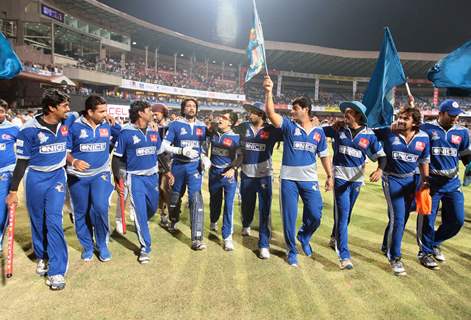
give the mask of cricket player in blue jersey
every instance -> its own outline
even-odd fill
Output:
[[[18,135],[16,152],[18,160],[14,170],[9,194],[7,198],[7,204],[12,205],[18,203],[17,190],[22,177],[25,176],[25,189],[26,203],[31,222],[33,247],[35,255],[38,260],[36,271],[41,276],[47,275],[46,284],[53,290],[60,290],[65,288],[65,280],[64,276],[67,270],[68,262],[67,244],[65,240],[62,221],[63,217],[62,211],[65,199],[66,183],[66,173],[64,168],[66,163],[66,145],[70,126],[78,116],[69,113],[69,97],[64,93],[55,89],[45,90],[41,103],[43,113],[26,122]]]
[[[384,193],[387,201],[389,222],[385,230],[382,247],[382,251],[386,254],[395,275],[407,275],[401,257],[401,245],[404,231],[417,188],[429,188],[429,176],[430,144],[428,136],[425,132],[419,129],[421,121],[421,115],[419,109],[407,107],[400,110],[397,121],[392,126],[374,130],[377,137],[382,143],[387,159],[387,164],[382,176]],[[420,171],[420,183],[415,178],[415,174],[418,167]]]
[[[418,257],[422,265],[431,269],[439,269],[438,262],[445,262],[445,257],[441,251],[440,246],[443,242],[457,235],[464,223],[464,199],[458,174],[460,158],[465,166],[470,167],[471,156],[469,130],[457,124],[459,115],[463,112],[457,101],[447,99],[440,104],[438,120],[425,123],[420,127],[430,138],[430,190],[432,198],[432,208],[431,215],[419,215],[418,220],[418,236],[419,252]],[[435,230],[435,222],[441,202],[441,225]]]
[[[73,123],[69,131],[67,148],[68,152],[67,162],[68,184],[71,200],[71,207],[73,212],[77,236],[83,248],[81,258],[85,261],[92,261],[94,249],[94,237],[99,260],[105,262],[111,260],[111,254],[108,248],[110,230],[108,214],[109,204],[113,188],[111,180],[110,161],[110,144],[112,136],[116,139],[120,130],[120,125],[111,126],[105,119],[107,115],[107,107],[106,100],[99,96],[93,95],[86,99],[85,106],[82,116]]]
[[[243,153],[243,159],[240,176],[241,213],[242,219],[242,235],[246,236],[250,235],[250,227],[253,221],[256,201],[258,193],[259,222],[259,239],[258,246],[260,250],[258,255],[262,259],[267,259],[270,257],[269,244],[271,237],[271,225],[272,178],[273,173],[272,162],[272,156],[274,145],[282,139],[281,129],[267,123],[264,103],[256,102],[252,104],[245,104],[244,109],[249,113],[247,122],[243,122],[233,130],[240,135],[240,142]]]
[[[175,224],[179,221],[180,211],[180,200],[187,185],[188,189],[190,214],[192,250],[202,250],[206,249],[206,245],[203,241],[204,219],[204,211],[202,192],[201,194],[203,168],[209,168],[211,161],[207,158],[206,133],[206,125],[196,118],[198,110],[198,101],[192,98],[188,98],[183,100],[181,104],[181,114],[184,118],[169,123],[168,129],[163,142],[162,150],[174,154],[171,172],[174,182],[170,198],[169,213],[171,223],[168,231],[175,232],[176,230]]]
[[[322,212],[322,200],[317,175],[316,156],[319,156],[327,178],[325,187],[326,191],[332,190],[333,186],[332,168],[324,132],[321,127],[316,127],[312,124],[310,115],[311,109],[311,103],[309,99],[304,97],[298,98],[292,102],[291,119],[282,116],[275,112],[272,93],[273,83],[267,75],[263,83],[265,94],[265,104],[267,116],[276,128],[281,128],[284,140],[282,166],[280,176],[281,180],[280,195],[281,210],[285,240],[287,245],[287,262],[294,267],[298,266],[296,238],[300,241],[304,253],[308,256],[312,256],[313,252],[310,243],[310,239],[320,224]],[[303,214],[303,222],[296,235],[296,226],[298,199],[300,195],[304,205]]]
[[[334,126],[326,126],[322,127],[326,136],[334,139],[333,148],[334,152],[333,161],[334,185],[334,225],[332,234],[334,241],[334,247],[339,257],[341,269],[352,269],[351,255],[348,246],[348,227],[355,202],[360,192],[360,189],[363,183],[363,177],[365,161],[367,156],[373,161],[378,160],[378,167],[370,176],[370,181],[375,182],[379,180],[386,165],[386,158],[382,146],[378,141],[373,131],[367,127],[366,107],[360,101],[353,101],[349,102],[341,102],[340,109],[344,114],[344,118],[343,125],[337,128]]]
[[[237,170],[241,163],[242,157],[240,146],[240,139],[239,135],[233,132],[231,128],[237,121],[237,115],[232,112],[220,114],[218,121],[217,129],[208,134],[211,146],[211,166],[209,170],[210,215],[210,230],[217,231],[217,222],[220,216],[223,198],[224,202],[222,232],[222,236],[224,241],[224,250],[229,251],[235,250],[232,238],[233,230],[233,209],[237,183]]]
[[[15,148],[15,143],[19,133],[19,128],[6,119],[6,113],[8,105],[4,100],[0,99],[0,199],[4,199],[7,197],[9,190],[11,181],[12,173],[14,169],[16,161]],[[0,203],[0,253],[2,250],[2,245],[8,223],[8,211],[5,203]]]
[[[124,167],[126,171],[126,184],[135,216],[134,221],[139,242],[141,246],[138,261],[142,264],[147,264],[150,260],[151,244],[151,237],[148,220],[156,213],[158,205],[159,197],[158,164],[158,155],[161,145],[161,141],[158,131],[149,128],[149,125],[152,120],[152,113],[150,104],[143,101],[136,101],[131,104],[129,111],[130,124],[123,126],[116,143],[112,165],[113,174],[115,178],[116,186],[121,196],[124,196],[124,190],[121,190],[117,182],[121,177],[121,172],[120,168]]]

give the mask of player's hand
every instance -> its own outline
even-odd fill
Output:
[[[415,99],[412,95],[408,95],[408,100],[409,106],[415,108]]]
[[[210,170],[208,169],[211,167],[211,163],[210,159],[206,156],[202,155],[201,159],[204,171]]]
[[[150,122],[149,127],[154,131],[158,131],[158,125],[154,122]]]
[[[187,146],[187,147],[182,148],[182,155],[191,159],[194,159],[198,157],[199,155],[199,153],[191,147]]]
[[[426,181],[421,181],[420,190],[429,189],[430,189],[430,185],[428,181],[429,180],[424,180]]]
[[[175,179],[172,173],[170,172],[168,172],[165,174],[168,180],[168,183],[171,188],[174,185],[175,181]]]
[[[380,180],[382,176],[382,169],[378,168],[370,174],[369,179],[370,177],[370,182],[376,182]]]
[[[273,89],[273,83],[271,79],[268,75],[266,75],[263,82],[263,87],[265,91],[265,93],[271,93]]]
[[[90,165],[86,161],[75,159],[72,164],[74,168],[78,171],[82,172],[90,168]]]
[[[124,183],[122,189],[119,182],[119,180],[115,180],[115,190],[118,192],[119,196],[124,198]]]
[[[112,116],[108,114],[107,114],[105,119],[106,119],[107,122],[112,126],[114,126],[116,122],[116,119]]]
[[[327,177],[325,184],[325,190],[326,192],[331,191],[333,190],[334,184],[333,177],[329,176],[331,177]]]
[[[13,206],[11,205],[17,206],[18,204],[18,199],[17,192],[14,192],[10,191],[5,201],[8,207]]]
[[[232,179],[234,176],[235,172],[236,171],[232,168],[226,171],[226,172],[221,175],[225,177],[228,179]]]

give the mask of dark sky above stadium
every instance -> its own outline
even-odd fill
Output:
[[[471,27],[470,22],[471,0],[307,0],[257,0],[257,5],[266,40],[304,43],[342,49],[365,50],[378,50],[382,40],[384,26],[389,26],[395,39],[398,51],[447,53],[471,39]],[[247,41],[247,35],[252,19],[252,0],[99,0],[100,2],[139,18],[175,31],[207,41],[220,43],[239,48],[245,48]]]

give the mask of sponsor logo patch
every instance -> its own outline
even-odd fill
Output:
[[[420,141],[417,141],[415,145],[415,149],[418,151],[423,151],[425,148],[425,143]]]
[[[462,137],[457,135],[452,135],[451,137],[451,141],[453,144],[457,144],[457,145],[461,143],[462,139]]]

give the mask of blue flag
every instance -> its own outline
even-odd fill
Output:
[[[450,88],[471,89],[471,40],[452,52],[448,55],[437,62],[433,68],[428,71],[428,79],[433,82],[434,86],[438,88]]]
[[[0,79],[11,79],[15,76],[22,71],[22,66],[21,62],[16,54],[12,49],[9,42],[0,31]]]
[[[254,21],[253,26],[250,30],[249,35],[249,41],[247,49],[248,65],[245,81],[246,82],[248,81],[260,72],[264,66],[267,70],[266,64],[265,49],[264,41],[263,32],[261,24],[256,7],[255,0],[253,0],[254,17]]]
[[[369,127],[381,127],[388,126],[392,123],[393,117],[393,87],[406,83],[406,79],[391,33],[386,26],[384,33],[384,39],[380,54],[374,71],[372,75],[362,101],[367,108],[366,113],[368,120]]]

